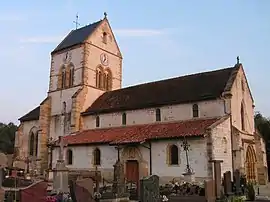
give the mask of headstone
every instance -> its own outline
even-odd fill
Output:
[[[207,180],[204,182],[205,192],[205,198],[207,202],[214,202],[216,198],[215,193],[215,184],[214,180]]]
[[[125,193],[125,181],[124,170],[124,166],[119,160],[115,163],[114,168],[114,176],[113,189],[113,193],[114,193],[116,197],[120,197],[124,195]]]
[[[235,184],[235,188],[236,194],[240,194],[241,192],[241,182],[240,184],[241,177],[240,170],[238,169],[236,170],[235,170],[234,174]]]
[[[69,192],[68,179],[68,175],[69,171],[65,164],[65,162],[63,158],[64,143],[62,137],[59,137],[60,144],[59,159],[57,160],[56,167],[57,168],[53,169],[53,190],[57,191],[58,192],[68,193]]]
[[[229,171],[225,172],[223,176],[224,176],[224,193],[227,195],[232,195],[232,186],[231,173],[232,172]]]
[[[159,183],[159,178],[157,175],[154,175],[147,177],[140,180],[140,201],[141,201],[148,202],[146,201],[156,202],[160,201]]]
[[[221,163],[224,161],[220,160],[212,160],[209,162],[212,162],[214,167],[214,174],[215,188],[215,192],[216,198],[218,201],[221,197],[221,183],[222,185],[221,176]]]

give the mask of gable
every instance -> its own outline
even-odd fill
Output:
[[[109,22],[107,18],[104,18],[104,19],[99,25],[93,32],[91,35],[90,34],[86,40],[87,43],[92,44],[104,50],[117,56],[122,57],[121,52],[115,37]],[[103,33],[106,33],[107,35],[107,43],[103,43]]]
[[[164,105],[168,105],[186,103],[216,99],[222,96],[222,94],[227,86],[228,81],[235,70],[235,67],[231,67],[223,69],[195,74],[164,80],[129,87],[113,91],[107,92],[100,96],[83,114],[107,113],[112,112],[126,110],[130,110],[161,106]]]

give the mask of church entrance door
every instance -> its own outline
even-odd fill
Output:
[[[138,195],[139,177],[139,164],[137,160],[128,160],[126,163],[126,177],[130,193],[132,198],[136,199],[137,195]]]
[[[250,144],[247,148],[246,155],[246,176],[248,181],[255,181],[256,179],[256,170],[255,172],[256,165],[255,167],[256,161],[256,155],[254,150],[252,146]]]

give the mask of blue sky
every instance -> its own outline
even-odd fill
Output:
[[[50,53],[66,34],[75,27],[74,22],[77,11],[79,15],[79,23],[83,26],[103,18],[103,12],[106,11],[120,47],[124,58],[123,67],[123,85],[125,86],[202,71],[216,69],[234,65],[236,61],[236,56],[239,55],[245,69],[255,101],[256,108],[268,117],[270,114],[268,82],[270,58],[270,1],[266,0],[255,1],[251,0],[222,0],[218,1],[210,0],[191,0],[187,1],[181,0],[155,1],[151,0],[123,1],[117,0],[56,0],[39,1],[29,0],[20,1],[11,0],[0,2],[0,21],[1,25],[0,40],[1,77],[0,82],[1,92],[0,121],[7,122],[11,121],[16,122],[19,117],[38,105],[47,96],[50,62]]]

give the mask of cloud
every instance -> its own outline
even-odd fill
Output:
[[[145,37],[161,35],[165,34],[164,30],[147,29],[117,29],[114,31],[116,35],[128,37]]]

